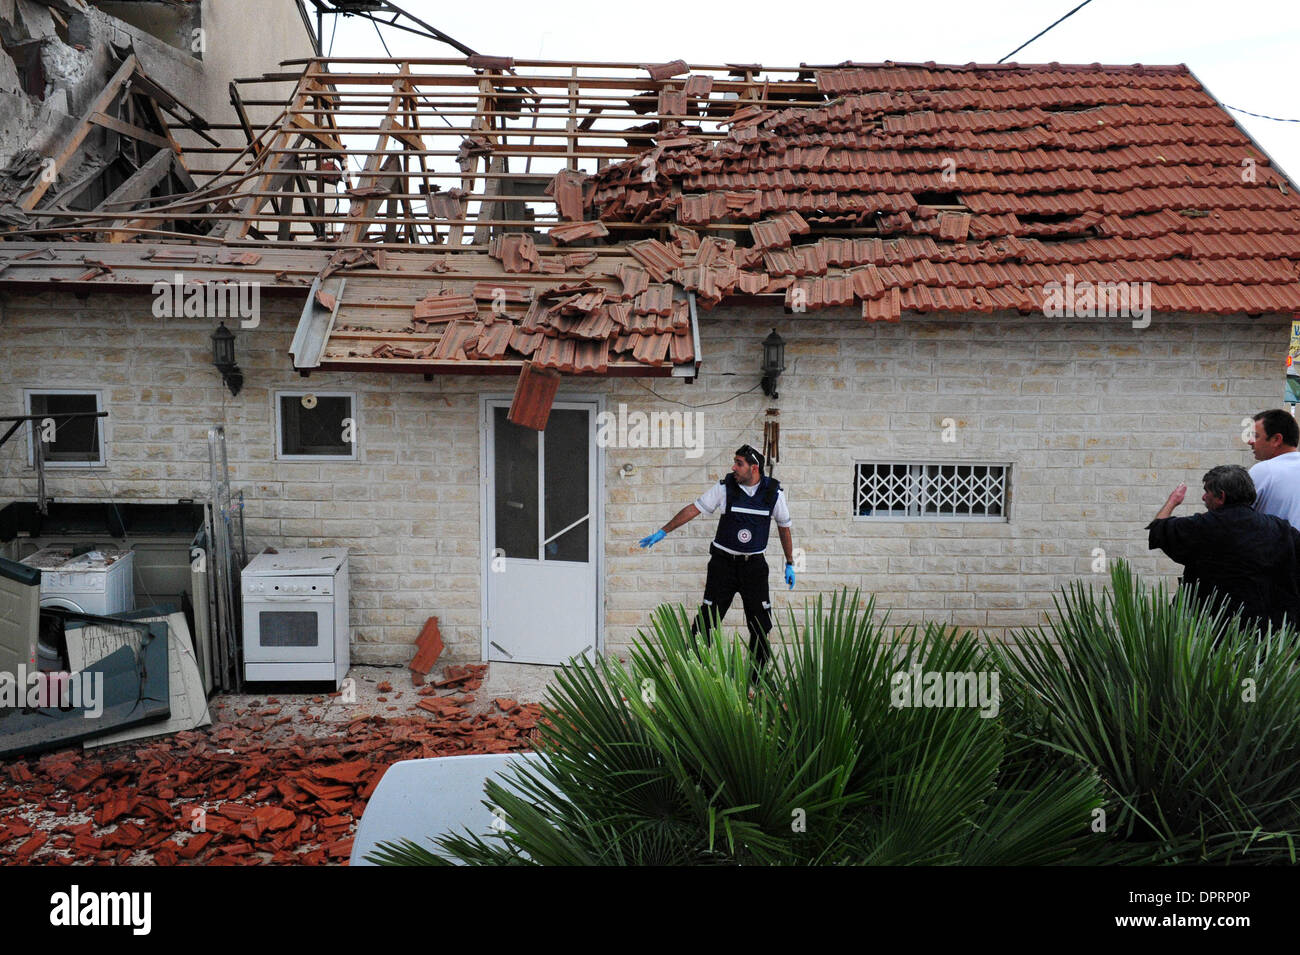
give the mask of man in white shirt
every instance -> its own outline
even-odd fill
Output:
[[[1248,470],[1256,491],[1255,509],[1262,513],[1277,516],[1286,520],[1294,527],[1300,530],[1300,453],[1296,450],[1300,441],[1300,427],[1288,411],[1281,409],[1270,409],[1254,416],[1254,438],[1249,442],[1257,463]]]
[[[763,474],[764,455],[747,444],[735,452],[731,474],[710,487],[691,504],[682,509],[664,527],[639,541],[641,547],[651,547],[667,534],[701,514],[723,509],[710,553],[704,597],[692,631],[704,630],[707,639],[715,627],[719,627],[737,592],[741,596],[750,639],[750,649],[756,673],[771,655],[767,637],[772,625],[767,563],[764,556],[771,520],[775,520],[786,560],[784,578],[790,590],[795,584],[790,514],[784,492],[776,479]]]

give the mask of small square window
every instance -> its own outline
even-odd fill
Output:
[[[281,459],[317,459],[321,458],[356,459],[357,426],[355,395],[349,393],[299,392],[278,392],[276,396],[277,440],[277,457]]]
[[[29,464],[34,465],[39,442],[46,465],[52,467],[102,466],[104,462],[103,418],[92,417],[102,410],[102,394],[96,391],[47,390],[25,392],[27,413],[41,418],[30,423]]]

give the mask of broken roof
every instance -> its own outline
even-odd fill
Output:
[[[54,213],[16,240],[77,237],[77,245],[0,247],[0,284],[56,278],[93,286],[172,278],[178,260],[163,247],[118,266],[102,241],[194,243],[187,253],[270,284],[311,289],[293,351],[297,368],[379,367],[420,371],[514,371],[527,359],[571,373],[685,373],[699,360],[688,297],[707,307],[756,295],[782,295],[790,309],[859,305],[864,319],[896,320],[902,312],[1039,312],[1049,282],[1151,282],[1151,306],[1163,311],[1264,314],[1299,308],[1300,203],[1293,186],[1184,66],[880,64],[766,69],[761,66],[550,62],[477,57],[465,60],[305,60],[301,74],[275,73],[246,83],[298,81],[281,117],[252,138],[193,193],[122,212]]]

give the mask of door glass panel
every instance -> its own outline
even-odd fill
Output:
[[[508,407],[495,407],[494,412],[494,470],[495,548],[511,558],[538,559],[538,432],[507,421]]]
[[[553,409],[544,432],[545,466],[545,560],[588,562],[590,509],[589,492],[589,411],[573,409]]]

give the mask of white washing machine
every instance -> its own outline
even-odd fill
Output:
[[[69,547],[48,547],[23,558],[22,563],[41,569],[40,602],[41,608],[52,608],[103,616],[134,610],[133,550],[103,548],[75,557]]]

